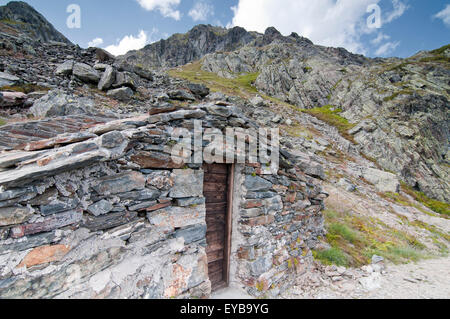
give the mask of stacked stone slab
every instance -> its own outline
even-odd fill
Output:
[[[205,298],[211,293],[206,252],[206,210],[203,195],[203,173],[201,164],[179,164],[171,158],[172,145],[178,141],[171,136],[174,127],[193,128],[193,121],[200,120],[204,127],[225,127],[239,124],[243,128],[255,127],[248,119],[239,117],[234,107],[209,104],[137,118],[119,120],[91,127],[84,132],[83,140],[65,139],[65,147],[49,141],[30,141],[27,148],[34,151],[8,151],[0,155],[0,298]],[[323,220],[321,212],[326,195],[314,178],[295,165],[295,159],[283,151],[281,158],[282,168],[275,173],[263,164],[236,164],[231,265],[231,283],[243,287],[256,296],[276,296],[295,281],[295,277],[306,271],[313,261],[311,251],[318,237],[323,235]]]

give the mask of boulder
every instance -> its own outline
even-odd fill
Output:
[[[134,94],[133,90],[128,87],[124,87],[120,88],[107,91],[107,95],[112,98],[116,99],[120,101],[126,102],[130,100],[133,96]]]
[[[193,94],[200,97],[201,98],[203,98],[209,95],[210,91],[209,88],[202,84],[189,83],[187,86],[188,88],[192,93]]]
[[[45,117],[49,117],[64,116],[68,115],[92,113],[94,109],[94,103],[91,99],[84,97],[77,97],[67,94],[62,91],[58,90],[51,90],[48,94],[37,100],[34,104],[30,109],[31,114],[38,118]]]
[[[170,98],[174,100],[185,101],[195,101],[195,97],[192,94],[185,90],[173,90],[175,91],[170,91],[168,94]]]
[[[94,65],[94,69],[98,71],[104,72],[107,68],[110,65],[102,63],[101,63],[97,63]]]
[[[363,178],[374,185],[378,191],[383,192],[388,192],[397,193],[399,190],[400,184],[398,179],[396,175],[376,169],[371,168],[363,169],[362,176]]]
[[[55,72],[56,75],[66,75],[64,76],[70,75],[72,74],[75,62],[73,60],[70,60],[66,61],[62,64],[58,66]]]
[[[86,64],[82,63],[75,63],[73,67],[73,74],[79,79],[84,82],[91,83],[97,83],[100,81],[100,77],[98,72],[92,67]]]
[[[99,62],[105,62],[114,61],[115,59],[114,55],[111,54],[105,50],[100,48],[96,48],[96,57]]]
[[[20,78],[17,77],[8,73],[2,72],[0,72],[0,87],[8,86],[12,86],[20,83],[21,82]]]
[[[105,72],[103,74],[98,85],[98,89],[103,91],[108,89],[111,88],[111,87],[116,79],[116,76],[114,68],[110,66],[106,66]]]
[[[208,105],[206,108],[208,112],[208,113],[222,117],[227,118],[231,116],[232,114],[232,109],[228,107],[224,106],[212,105]]]
[[[172,112],[178,110],[178,106],[175,105],[170,103],[162,103],[156,106],[152,106],[149,111],[150,116],[151,115],[155,115],[159,114]]]
[[[127,72],[117,72],[116,74],[114,83],[112,85],[113,88],[130,87],[132,90],[136,90],[136,82],[131,73]]]
[[[266,105],[265,100],[259,96],[257,96],[250,100],[250,102],[251,104],[256,107],[262,107]]]
[[[26,94],[19,92],[0,92],[0,107],[7,107],[18,106],[23,105],[27,98]]]

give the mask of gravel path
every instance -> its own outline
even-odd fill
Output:
[[[417,263],[413,263],[402,265],[388,265],[385,272],[381,275],[380,273],[374,273],[364,276],[356,276],[337,282],[333,282],[330,280],[324,280],[322,275],[314,274],[307,282],[315,282],[315,285],[300,285],[289,290],[283,297],[290,299],[404,299],[450,299],[450,257],[446,258],[425,260]],[[361,280],[366,283],[363,287]],[[358,273],[354,269],[352,273]]]
[[[440,259],[426,260],[415,264],[413,263],[409,264],[389,267],[386,275],[382,276],[381,283],[381,288],[375,290],[367,294],[365,298],[378,298],[389,299],[393,298],[424,299],[446,299],[450,298],[450,257]]]

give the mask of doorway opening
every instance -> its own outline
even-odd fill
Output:
[[[203,166],[204,174],[204,196],[206,200],[207,245],[208,271],[213,291],[229,286],[230,263],[231,243],[233,190],[234,176],[233,171],[234,165],[220,164],[206,164]]]

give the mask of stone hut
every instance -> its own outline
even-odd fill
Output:
[[[153,110],[151,115],[125,119],[73,116],[33,122],[12,124],[1,128],[0,152],[0,298],[208,298],[212,291],[229,285],[242,287],[255,296],[275,297],[309,269],[313,260],[311,250],[324,232],[321,212],[326,195],[318,184],[314,171],[296,163],[295,157],[285,150],[281,150],[279,170],[260,163],[235,163],[187,164],[174,161],[170,151],[177,142],[173,137],[173,128],[182,127],[192,131],[195,121],[200,121],[205,128],[213,127],[223,131],[228,127],[252,128],[257,126],[226,103],[212,102],[181,110]]]

